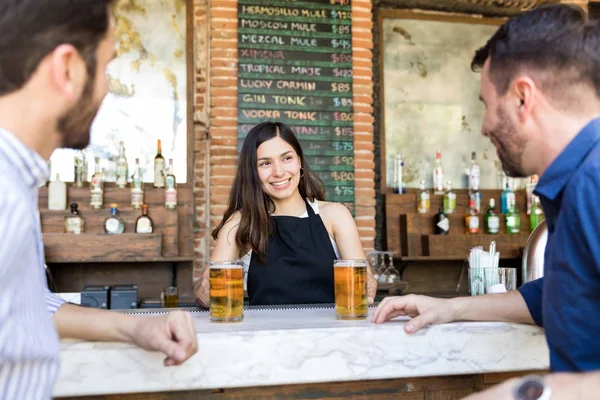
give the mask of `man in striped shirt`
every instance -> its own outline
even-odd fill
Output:
[[[0,0],[0,400],[27,400],[50,399],[59,368],[59,338],[131,342],[146,349],[166,353],[165,366],[180,364],[197,351],[197,345],[194,325],[188,313],[175,312],[156,318],[137,317],[65,304],[48,290],[45,279],[43,246],[38,209],[38,188],[48,175],[46,160],[57,147],[81,149],[89,144],[91,124],[107,91],[106,67],[113,57],[115,42],[109,15],[110,0]]]

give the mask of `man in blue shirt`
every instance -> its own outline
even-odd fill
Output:
[[[494,320],[537,324],[544,327],[550,352],[551,371],[560,372],[592,371],[600,369],[600,244],[600,51],[600,26],[594,21],[587,21],[587,16],[580,8],[563,4],[536,9],[522,14],[503,25],[473,59],[472,67],[481,71],[481,99],[487,108],[481,131],[495,146],[504,170],[509,176],[522,177],[537,174],[541,176],[536,192],[540,197],[545,214],[549,233],[545,257],[544,277],[509,293],[445,300],[416,296],[386,298],[374,313],[373,321],[379,323],[399,315],[407,315],[415,317],[404,327],[411,334],[426,325],[457,320]]]

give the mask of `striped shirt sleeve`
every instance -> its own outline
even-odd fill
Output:
[[[56,311],[64,304],[66,303],[66,301],[50,291],[49,289],[46,289],[45,297],[45,301],[47,306],[47,310],[52,317]]]

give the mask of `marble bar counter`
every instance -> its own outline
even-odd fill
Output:
[[[356,381],[390,380],[459,375],[473,375],[511,371],[547,370],[549,357],[543,330],[533,326],[504,323],[455,323],[429,327],[409,336],[402,330],[407,318],[400,318],[378,326],[367,321],[340,321],[335,319],[333,308],[286,310],[246,310],[244,322],[232,324],[210,323],[207,312],[193,312],[198,342],[198,353],[181,366],[164,368],[162,355],[124,344],[87,342],[65,340],[61,342],[61,372],[53,393],[57,397],[72,397],[100,395],[182,391],[205,393],[240,388]]]

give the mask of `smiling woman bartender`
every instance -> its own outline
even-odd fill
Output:
[[[354,220],[347,208],[342,204],[323,201],[325,189],[323,184],[307,164],[300,144],[289,127],[282,123],[266,122],[254,127],[247,135],[240,154],[238,169],[230,195],[229,204],[222,221],[212,233],[217,242],[211,257],[211,261],[229,261],[241,258],[247,271],[247,288],[250,305],[334,303],[333,261],[338,258],[349,259],[366,259]],[[207,306],[209,301],[208,269],[195,286],[196,301],[203,306]],[[369,301],[373,301],[376,291],[376,282],[369,267],[368,291]]]

